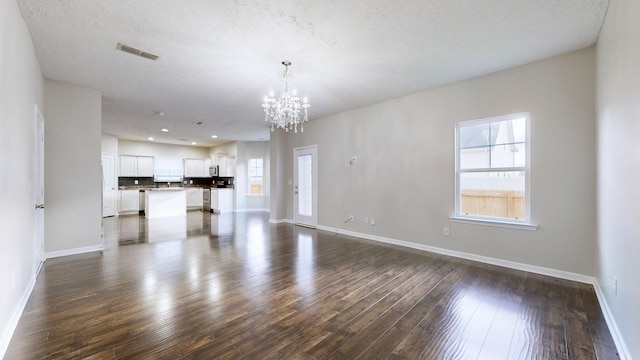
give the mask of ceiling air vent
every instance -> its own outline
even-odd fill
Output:
[[[148,59],[155,61],[159,58],[159,56],[147,52],[119,43],[117,43],[117,45],[116,49],[128,53],[142,57]]]

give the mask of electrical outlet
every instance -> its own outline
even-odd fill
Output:
[[[137,184],[139,183],[137,179],[135,179],[134,182],[135,185],[139,185]]]
[[[450,234],[450,229],[448,227],[444,227],[443,230],[443,235],[445,236],[449,236]]]
[[[371,217],[373,218],[370,218],[370,224],[371,226],[375,226],[376,223],[375,218]]]

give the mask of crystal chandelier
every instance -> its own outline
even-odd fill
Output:
[[[265,113],[265,121],[271,122],[271,132],[275,131],[276,128],[282,128],[287,132],[291,129],[297,134],[299,124],[302,133],[303,131],[303,123],[308,121],[308,109],[310,105],[305,97],[301,102],[294,89],[290,95],[288,91],[288,82],[289,76],[288,69],[292,62],[284,60],[281,64],[285,66],[284,77],[284,87],[279,97],[275,98],[273,92],[265,98],[262,106]]]

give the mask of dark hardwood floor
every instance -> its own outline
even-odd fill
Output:
[[[246,213],[214,215],[192,210],[184,220],[164,219],[152,221],[136,216],[104,219],[106,251],[47,260],[7,351],[5,359],[180,359],[492,359],[617,359],[616,350],[604,320],[592,286],[333,234],[287,224],[271,225],[265,213]]]

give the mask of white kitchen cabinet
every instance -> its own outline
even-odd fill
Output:
[[[154,159],[153,157],[143,156],[138,156],[137,159],[138,175],[136,176],[143,177],[153,177],[154,175]]]
[[[184,159],[184,166],[185,172],[184,177],[204,177],[204,160],[200,159]]]
[[[233,189],[220,188],[222,189],[211,189],[211,209],[216,212],[229,212],[233,211]]]
[[[202,209],[203,205],[203,189],[201,188],[187,188],[186,191],[186,196],[187,208],[198,208]]]
[[[209,172],[209,168],[211,164],[211,160],[205,159],[184,159],[184,168],[185,172],[184,177],[208,177],[210,176]]]
[[[120,190],[120,205],[119,212],[124,213],[131,212],[135,212],[137,213],[140,209],[140,200],[139,196],[140,194],[139,190]]]
[[[220,156],[219,158],[218,156],[219,170],[219,176],[222,177],[230,177],[234,176],[235,164],[235,158],[230,156]]]
[[[119,176],[124,177],[154,177],[154,158],[147,156],[142,156],[120,155],[120,167]]]
[[[126,156],[124,155],[119,157],[120,161],[119,160],[120,167],[119,176],[129,176],[133,177],[137,176],[137,156]]]

